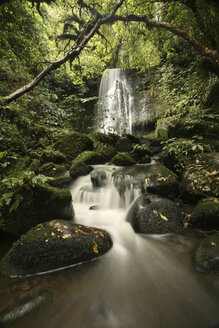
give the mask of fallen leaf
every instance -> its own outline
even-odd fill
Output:
[[[67,229],[68,228],[65,224],[63,227]]]
[[[62,239],[66,239],[70,237],[72,235],[70,234],[65,234],[61,236]]]
[[[55,234],[54,231],[53,233],[52,231],[51,234],[54,238]]]
[[[218,172],[216,170],[212,172],[211,171],[210,175],[216,175]]]
[[[188,222],[184,222],[184,228],[188,228],[189,223]]]
[[[54,222],[54,220],[48,223],[50,224],[48,225],[52,226]]]
[[[61,226],[61,224],[60,223],[56,223],[55,226],[56,227],[60,228]]]
[[[99,253],[98,248],[98,246],[96,242],[95,243],[94,241],[93,250],[97,255]]]
[[[160,213],[159,213],[161,218],[166,221],[168,221],[168,218]]]
[[[219,203],[219,200],[215,198],[214,201],[215,203]]]
[[[211,241],[211,246],[216,247],[216,243],[212,242]]]
[[[44,241],[46,242],[47,243],[49,239],[48,239]]]
[[[167,179],[168,178],[160,177],[162,178],[158,178],[157,181],[166,181]]]
[[[157,216],[158,216],[158,214],[157,210],[153,210],[154,215]]]

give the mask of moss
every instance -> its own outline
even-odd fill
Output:
[[[213,198],[208,198],[200,200],[191,213],[190,222],[193,226],[200,228],[208,229],[212,230],[213,229],[219,229],[219,198],[215,198],[211,197]]]
[[[85,163],[87,165],[97,164],[101,164],[105,162],[103,157],[98,153],[95,151],[85,151],[80,154],[74,159],[73,163]]]
[[[79,154],[86,150],[92,150],[93,148],[93,142],[85,135],[81,134],[77,132],[73,132],[67,134],[61,138],[61,139],[56,142],[55,147],[63,153],[64,153],[67,158],[68,161],[74,160]]]
[[[66,169],[64,165],[55,164],[55,163],[50,162],[42,165],[39,170],[39,173],[42,174],[47,175],[45,176],[56,177],[62,175],[66,172]]]
[[[94,132],[89,135],[89,136],[91,140],[93,140],[94,143],[99,143],[111,145],[115,145],[116,142],[119,138],[119,136],[115,134],[112,133],[106,134],[99,132]]]
[[[112,146],[107,144],[103,144],[99,142],[98,143],[95,148],[95,149],[100,156],[106,161],[108,161],[113,158],[116,154],[116,150],[115,147]]]
[[[56,164],[61,164],[65,162],[66,158],[66,156],[59,151],[48,150],[44,150],[41,155],[40,158],[40,162],[43,164],[48,162],[52,162]]]
[[[59,177],[49,180],[48,183],[50,186],[60,188],[66,188],[70,186],[68,185],[70,185],[72,181],[71,177],[67,176],[62,176],[60,177]]]
[[[58,217],[67,219],[71,219],[73,215],[72,204],[72,197],[70,191],[66,189],[63,190],[49,186],[45,184],[37,184],[33,186],[28,183],[23,183],[13,192],[9,203],[4,203],[1,208],[0,225],[0,229],[9,233],[16,235],[21,235],[33,226],[41,222]]]
[[[133,144],[129,137],[126,135],[124,135],[120,137],[119,138],[116,143],[115,146],[116,150],[120,152],[130,152],[132,149],[132,144]]]
[[[32,159],[32,160],[29,167],[31,171],[34,171],[35,173],[39,173],[40,165],[40,160],[36,158]]]
[[[72,179],[76,179],[77,177],[82,176],[89,174],[91,170],[85,163],[81,162],[74,162],[74,160],[70,168],[70,175]]]
[[[157,122],[157,125],[155,131],[155,137],[159,139],[163,140],[174,137],[179,135],[179,130],[181,123],[180,117],[176,115],[176,116],[169,117],[161,119],[160,118]]]
[[[115,155],[111,161],[114,164],[118,166],[123,166],[134,165],[135,163],[134,159],[127,153],[125,152],[121,152],[116,155]]]

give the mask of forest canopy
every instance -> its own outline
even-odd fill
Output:
[[[158,65],[162,60],[170,60],[174,57],[186,62],[191,60],[194,56],[206,59],[206,63],[217,72],[219,59],[219,24],[218,17],[219,9],[216,1],[197,0],[193,1],[186,0],[176,1],[165,0],[161,1],[130,0],[108,1],[61,0],[57,1],[26,1],[13,0],[4,2],[0,9],[1,28],[4,32],[1,37],[1,45],[11,53],[11,69],[17,68],[22,58],[28,67],[28,71],[25,75],[24,83],[16,83],[15,91],[9,90],[3,94],[3,100],[9,102],[18,98],[32,89],[48,74],[69,62],[70,66],[66,69],[70,72],[76,84],[100,74],[107,67],[134,67],[140,70],[144,70],[152,66]],[[2,51],[4,65],[5,50]]]

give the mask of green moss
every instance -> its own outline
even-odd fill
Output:
[[[118,166],[123,166],[134,165],[135,163],[134,159],[127,153],[125,152],[121,152],[116,155],[115,155],[111,161],[114,164]]]
[[[98,143],[99,142],[103,144],[114,145],[119,138],[119,136],[115,134],[112,133],[106,134],[99,132],[94,132],[89,135],[89,136],[91,140],[93,140],[94,143]]]
[[[87,165],[97,164],[101,164],[104,163],[104,159],[100,154],[95,151],[85,151],[80,154],[74,159],[73,163],[82,163],[82,162],[86,164]]]
[[[79,154],[86,150],[92,150],[93,148],[93,142],[85,135],[81,134],[77,132],[73,132],[64,136],[59,140],[56,143],[55,147],[63,153],[64,153],[67,158],[68,161],[74,160]]]
[[[54,177],[62,175],[65,173],[66,169],[64,165],[61,165],[50,162],[44,164],[40,167],[39,172],[41,174],[43,174],[47,176]]]
[[[192,225],[199,228],[210,229],[210,230],[215,229],[219,229],[219,199],[211,197],[212,198],[208,198],[200,200],[193,210],[191,214],[190,221]]]
[[[40,162],[43,164],[48,162],[52,162],[56,164],[61,164],[65,162],[66,158],[66,156],[59,151],[48,150],[44,150],[41,155],[40,158]]]
[[[116,150],[115,147],[112,146],[107,144],[103,144],[99,142],[98,142],[95,148],[95,150],[96,150],[98,154],[100,154],[102,158],[106,161],[108,161],[113,158],[116,154]]]
[[[219,271],[219,233],[218,233],[211,235],[202,240],[195,253],[195,265],[198,271],[200,271],[206,273],[218,273]]]
[[[119,138],[116,143],[115,146],[116,150],[120,152],[128,152],[132,150],[132,145],[133,143],[127,135],[124,135],[120,137]]]

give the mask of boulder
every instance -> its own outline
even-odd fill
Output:
[[[120,137],[119,138],[116,142],[115,145],[116,150],[120,152],[130,152],[132,149],[132,145],[133,143],[128,136],[124,135]]]
[[[128,154],[130,153],[124,152],[120,152],[118,153],[113,157],[111,161],[114,165],[121,166],[126,166],[133,165],[135,164],[135,160],[131,157],[132,156]]]
[[[44,164],[40,167],[39,172],[40,174],[44,174],[46,176],[53,177],[57,177],[62,176],[66,173],[66,169],[65,165],[56,164],[52,162],[49,162]]]
[[[161,140],[165,140],[166,139],[171,138],[178,135],[178,132],[180,127],[181,121],[179,116],[175,115],[175,116],[160,119],[157,121],[157,125],[155,131],[155,137]]]
[[[183,175],[182,182],[182,189],[185,198],[191,198],[195,200],[200,198],[212,196],[217,198],[219,195],[219,153],[205,153],[201,154],[196,154],[194,157],[190,159],[190,163],[187,167]]]
[[[82,162],[74,162],[74,160],[70,168],[70,175],[72,179],[76,179],[77,177],[86,175],[90,173],[91,172],[91,168],[84,163]]]
[[[115,156],[117,152],[115,148],[116,147],[110,146],[112,145],[105,144],[98,142],[96,145],[95,149],[98,154],[103,158],[104,162],[106,162],[110,160]]]
[[[107,252],[112,247],[112,241],[109,234],[104,230],[77,224],[68,221],[58,220],[53,220],[36,226],[30,230],[18,240],[13,245],[9,251],[4,257],[0,263],[0,271],[2,275],[9,276],[25,275],[53,270],[79,263],[93,259]]]
[[[190,224],[194,227],[207,230],[211,230],[216,229],[214,230],[219,230],[219,198],[215,198],[211,197],[213,198],[208,198],[200,200],[194,208],[192,212],[191,213],[190,220]]]
[[[104,170],[100,168],[101,169],[96,169],[91,172],[90,174],[92,185],[95,187],[101,187],[105,186],[107,178],[106,172]]]
[[[72,204],[72,197],[70,191],[66,189],[60,189],[52,187],[42,183],[31,184],[23,181],[12,191],[4,189],[2,189],[3,193],[3,197],[0,215],[0,229],[14,235],[21,235],[37,224],[48,220],[48,218],[54,219],[58,217],[62,219],[71,220],[74,215]]]
[[[93,144],[92,140],[87,137],[86,135],[78,133],[79,132],[72,132],[63,136],[56,142],[55,147],[60,151],[66,156],[68,161],[72,161],[73,160],[81,153],[86,150],[93,150]]]
[[[175,233],[183,231],[183,214],[181,209],[177,203],[165,198],[157,195],[149,194],[142,194],[132,205],[129,210],[127,216],[127,221],[129,221],[133,228],[135,232],[139,233],[156,234],[160,234]]]
[[[42,155],[41,153],[40,160],[41,164],[46,164],[44,163],[52,162],[56,164],[61,164],[65,162],[66,158],[66,156],[62,153],[59,151],[47,150],[43,150]]]
[[[50,186],[58,188],[68,188],[72,182],[72,178],[70,176],[66,175],[65,176],[61,176],[53,179],[51,179],[47,182]]]
[[[136,165],[132,167],[123,168],[114,172],[113,174],[114,178],[114,182],[117,188],[120,188],[121,184],[127,187],[129,187],[131,183],[135,188],[140,189],[144,192],[147,190],[148,192],[155,193],[161,195],[170,197],[174,197],[178,195],[179,183],[177,176],[171,171],[164,166],[160,164],[151,164],[149,165]]]
[[[82,163],[82,162],[86,164],[87,165],[103,164],[105,161],[103,157],[98,153],[95,151],[84,151],[76,157],[72,163]]]
[[[116,142],[119,138],[119,136],[115,134],[112,133],[106,134],[99,132],[94,132],[90,134],[89,137],[94,143],[94,144],[103,143],[101,144],[106,144],[114,146]]]
[[[207,273],[219,273],[219,233],[218,233],[211,235],[203,239],[199,245],[195,253],[195,265],[196,269],[200,272]]]

